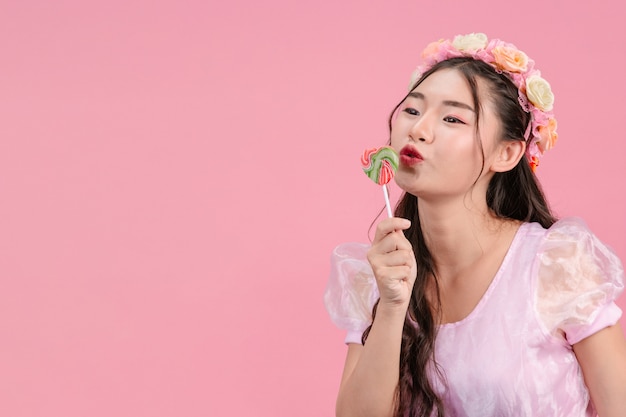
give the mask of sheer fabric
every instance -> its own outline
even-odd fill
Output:
[[[595,415],[572,345],[600,330],[617,322],[622,313],[614,301],[624,289],[624,276],[621,262],[610,249],[597,239],[580,219],[568,218],[560,221],[547,230],[535,223],[523,224],[518,231],[495,277],[475,309],[462,321],[440,325],[435,348],[435,358],[445,375],[444,381],[431,374],[448,416],[549,416],[586,417]],[[348,243],[337,247],[333,253],[331,273],[324,296],[325,306],[336,325],[347,330],[346,343],[361,343],[362,332],[371,322],[371,309],[378,297],[375,279],[365,256],[369,245]]]

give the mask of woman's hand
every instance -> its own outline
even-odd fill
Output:
[[[380,295],[379,307],[382,305],[397,308],[407,309],[409,303],[417,272],[415,258],[411,244],[405,237],[402,231],[409,228],[411,223],[406,219],[394,217],[382,220],[377,227],[375,237],[367,256],[373,270],[377,283]]]

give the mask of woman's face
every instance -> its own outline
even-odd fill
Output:
[[[400,106],[392,123],[391,138],[391,145],[400,155],[400,165],[395,177],[397,183],[403,190],[417,196],[425,198],[464,196],[475,183],[478,177],[489,175],[488,169],[481,173],[483,162],[482,154],[476,135],[476,114],[470,88],[464,76],[455,69],[442,69],[432,74],[413,90]],[[485,94],[486,89],[483,81],[478,79],[479,98],[482,105],[479,130],[487,168],[495,152],[499,124],[492,101]]]

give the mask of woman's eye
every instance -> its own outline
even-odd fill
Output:
[[[459,119],[455,117],[449,116],[446,117],[445,116],[443,120],[450,123],[460,123],[464,124],[464,122]]]
[[[415,115],[415,116],[419,115],[419,113],[416,109],[408,107],[404,109],[405,112],[411,115]]]

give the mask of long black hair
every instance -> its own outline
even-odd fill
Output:
[[[434,309],[426,295],[427,283],[433,279],[438,299],[439,289],[435,264],[426,242],[421,228],[417,197],[405,192],[395,210],[395,216],[409,219],[413,224],[403,233],[413,246],[417,265],[417,275],[404,325],[400,358],[400,373],[395,402],[395,417],[430,417],[435,409],[439,417],[444,416],[443,403],[436,393],[429,375],[436,375],[444,377],[435,360],[434,353],[438,319],[433,313]],[[501,140],[523,140],[531,116],[521,108],[518,99],[518,89],[506,75],[498,73],[488,64],[482,61],[464,57],[450,59],[436,64],[417,81],[413,89],[431,74],[442,69],[455,69],[466,79],[471,91],[476,115],[476,135],[481,108],[478,86],[479,78],[487,86],[486,97],[493,100],[500,123]],[[488,207],[497,217],[527,222],[537,222],[545,228],[550,227],[556,220],[549,207],[544,193],[525,155],[511,171],[495,173],[488,186],[486,197]],[[402,102],[393,109],[389,119],[389,128],[391,132],[392,121]],[[365,345],[371,326],[364,332],[362,340]],[[372,313],[375,320],[376,305]]]

